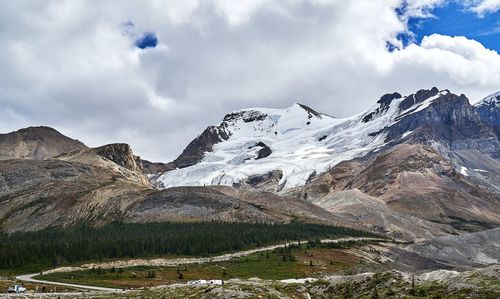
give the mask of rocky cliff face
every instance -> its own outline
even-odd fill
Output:
[[[133,171],[142,172],[142,163],[139,157],[135,157],[129,144],[122,143],[115,144],[111,144],[105,145],[92,150],[98,155],[108,159],[121,166],[129,170]]]
[[[407,132],[414,132],[410,137],[410,142],[419,143],[425,143],[429,144],[436,141],[441,142],[456,150],[475,149],[489,153],[495,152],[499,147],[499,143],[492,128],[486,123],[482,122],[479,114],[474,106],[470,105],[468,99],[463,95],[459,96],[451,93],[447,90],[439,92],[436,88],[429,90],[422,90],[405,98],[399,105],[400,115],[396,118],[397,122],[391,126],[388,130],[386,141],[396,143],[401,141],[397,139]]]
[[[36,159],[41,160],[72,151],[87,148],[84,144],[77,140],[71,139],[63,135],[54,129],[47,127],[30,127],[6,134],[0,134],[0,160],[13,159]]]
[[[173,165],[178,168],[183,168],[191,166],[196,164],[202,160],[206,152],[212,151],[212,147],[219,142],[226,140],[229,138],[228,132],[223,128],[225,128],[224,123],[219,126],[213,126],[209,127],[201,134],[188,144],[187,146],[179,157],[173,161]]]
[[[490,124],[495,125],[500,125],[500,119],[498,115],[498,111],[500,110],[500,92],[497,93],[493,94],[486,97],[477,103],[476,102],[475,106],[482,120]]]
[[[134,155],[131,148],[128,144],[110,144],[99,147],[77,150],[59,155],[54,157],[54,159],[77,163],[87,164],[112,170],[128,179],[140,184],[151,187],[146,175],[142,166],[142,161],[139,157]]]
[[[500,93],[496,93],[487,97],[481,101],[476,104],[476,109],[480,117],[483,122],[488,124],[493,127],[494,130],[498,137],[500,137]]]

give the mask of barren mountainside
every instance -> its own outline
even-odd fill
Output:
[[[5,134],[0,134],[0,160],[13,159],[32,159],[43,160],[57,155],[75,150],[87,148],[82,142],[67,137],[52,128],[46,127],[28,127],[30,128],[21,129],[17,131]]]

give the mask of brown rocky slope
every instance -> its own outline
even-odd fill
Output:
[[[13,159],[34,159],[43,160],[63,153],[86,148],[84,144],[79,141],[67,137],[52,128],[41,126],[43,127],[32,127],[21,129],[17,131],[5,134],[0,134],[0,160]]]

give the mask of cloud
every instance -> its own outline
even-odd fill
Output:
[[[446,4],[446,0],[406,0],[402,2],[400,9],[400,13],[403,19],[403,20],[407,21],[410,17],[419,18],[425,18],[434,17],[432,10],[437,7]]]
[[[414,44],[404,47],[399,38],[408,32],[407,17],[429,14],[433,6],[443,5],[442,1],[408,1],[392,0],[345,0],[238,1],[239,5],[232,1],[205,0],[99,1],[99,5],[81,0],[60,2],[4,1],[0,13],[0,43],[3,49],[0,58],[0,132],[6,132],[30,125],[49,125],[92,146],[113,142],[126,142],[131,144],[136,152],[148,159],[168,161],[179,154],[188,142],[210,124],[217,124],[227,112],[253,106],[286,107],[297,101],[336,116],[346,116],[361,112],[373,105],[381,94],[392,91],[411,93],[418,89],[435,86],[466,94],[476,100],[499,89],[498,54],[472,40],[435,35],[424,38],[420,45]],[[154,33],[157,46],[141,49],[134,44],[146,32]],[[399,47],[390,53],[387,48],[388,42]]]
[[[447,77],[451,86],[456,85],[455,90],[461,90],[465,87],[484,86],[494,86],[496,81],[500,80],[500,55],[495,51],[487,49],[479,42],[462,37],[452,37],[444,35],[434,34],[423,38],[420,45],[411,45],[403,50],[395,53],[395,64],[399,66],[405,66],[407,69],[411,64],[416,72],[418,70],[438,76],[444,76],[438,81],[442,81]]]
[[[483,16],[488,13],[492,13],[497,12],[500,8],[500,0],[472,0],[474,1],[469,1],[470,10],[476,13],[480,16]]]

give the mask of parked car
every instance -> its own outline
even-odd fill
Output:
[[[20,293],[24,293],[26,290],[26,288],[20,285],[12,285],[8,287],[7,292],[10,293],[15,293],[19,294]]]

